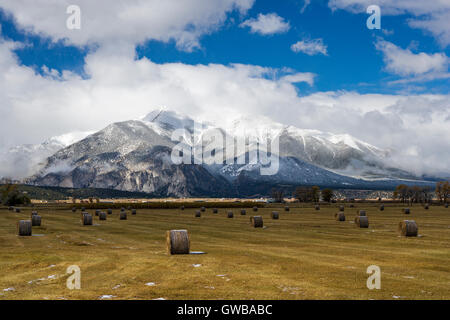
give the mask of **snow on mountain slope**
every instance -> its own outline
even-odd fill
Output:
[[[112,124],[100,131],[78,142],[60,150],[47,159],[47,164],[38,174],[45,175],[49,173],[65,172],[73,170],[76,167],[86,164],[94,157],[98,158],[106,162],[103,170],[114,171],[117,167],[111,166],[112,158],[124,157],[134,152],[141,150],[150,150],[156,146],[163,146],[172,148],[174,144],[170,139],[164,136],[160,135],[142,121],[131,120]]]
[[[268,137],[272,139],[279,136],[279,155],[282,157],[294,157],[329,170],[335,170],[338,174],[351,175],[354,170],[358,176],[372,176],[375,171],[380,174],[386,169],[385,162],[388,152],[371,145],[346,134],[335,134],[314,130],[302,129],[277,123],[267,118],[260,116],[253,116],[251,117],[242,117],[237,120],[231,122],[226,128],[227,131],[239,136],[246,136],[250,138],[250,150],[257,147],[256,141],[264,141]]]
[[[181,129],[185,129],[189,135],[194,135],[201,137],[204,131],[209,130],[215,126],[211,124],[206,122],[197,122],[187,116],[174,111],[166,110],[165,108],[161,108],[153,111],[148,114],[140,119],[143,122],[157,133],[166,137],[171,138],[172,134],[175,130]]]
[[[346,134],[335,134],[312,130],[301,129],[277,123],[266,117],[258,115],[248,116],[239,116],[235,119],[215,125],[210,123],[194,125],[194,120],[175,112],[161,109],[152,112],[143,118],[144,122],[154,130],[160,134],[170,138],[173,131],[177,129],[186,129],[187,135],[185,139],[188,144],[192,144],[194,133],[197,138],[197,145],[201,143],[201,138],[207,136],[214,129],[219,129],[224,133],[225,147],[216,147],[215,151],[223,154],[227,148],[232,148],[229,138],[246,137],[249,145],[248,152],[257,148],[264,149],[262,143],[279,136],[280,146],[279,155],[295,157],[327,169],[342,170],[342,173],[348,174],[355,170],[359,176],[364,176],[366,167],[372,171],[382,173],[387,152]],[[248,150],[241,150],[234,156],[239,157]]]
[[[173,111],[168,111],[164,109],[158,109],[151,112],[141,119],[149,125],[158,129],[159,133],[170,133],[177,129],[184,128],[193,133],[194,124],[194,120],[188,117]]]
[[[202,194],[207,195],[219,190],[221,194],[231,193],[240,195],[245,189],[245,194],[253,194],[248,186],[253,185],[256,189],[279,183],[330,185],[337,187],[368,187],[375,182],[380,187],[384,183],[380,179],[392,179],[391,184],[399,175],[411,176],[396,169],[387,167],[384,162],[387,152],[343,133],[339,135],[313,130],[306,130],[280,124],[262,116],[240,117],[233,121],[216,124],[209,123],[197,124],[190,118],[172,111],[160,109],[152,112],[140,120],[133,120],[114,123],[88,137],[57,151],[47,159],[43,167],[26,181],[33,184],[72,187],[114,188],[118,190],[151,192],[163,196],[185,196]],[[222,133],[226,143],[214,147],[214,155],[219,154],[219,163],[211,165],[204,162],[200,165],[176,165],[172,163],[170,150],[179,142],[171,141],[172,133],[178,129],[185,129],[185,140],[187,144],[197,146],[203,140],[212,143],[211,133]],[[229,163],[242,156],[248,160],[248,154],[253,153],[261,141],[265,141],[279,137],[279,151],[273,150],[279,157],[279,170],[273,176],[260,175],[261,163],[239,165]],[[233,147],[234,138],[244,138],[249,142],[248,148],[240,150]],[[361,177],[370,177],[373,181],[362,180]],[[225,150],[233,150],[232,155]],[[245,180],[250,183],[245,187]],[[258,188],[258,182],[263,183]]]

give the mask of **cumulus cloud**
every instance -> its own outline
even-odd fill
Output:
[[[81,79],[78,75],[68,72],[60,74],[53,70],[42,75],[35,73],[33,69],[19,64],[13,50],[17,44],[3,41],[0,45],[0,95],[2,116],[0,120],[0,145],[5,146],[26,143],[38,143],[49,137],[72,131],[98,130],[112,122],[136,118],[159,106],[165,105],[190,115],[199,113],[216,114],[219,118],[234,105],[254,105],[271,102],[275,104],[283,100],[283,94],[296,95],[296,89],[291,83],[303,81],[312,84],[314,75],[309,73],[296,73],[256,66],[235,64],[227,66],[216,64],[191,66],[180,63],[157,64],[147,59],[136,60],[132,51],[120,51],[114,54],[107,48],[101,48],[86,57],[85,70],[89,79]],[[268,92],[276,93],[276,97],[271,96]],[[241,84],[245,84],[246,89],[241,88]]]
[[[382,40],[378,40],[375,45],[377,49],[383,53],[383,58],[386,65],[386,70],[391,73],[405,77],[414,77],[414,80],[420,81],[433,80],[439,78],[445,78],[449,77],[448,70],[448,66],[450,59],[443,53],[428,54],[423,52],[418,53],[414,53],[409,49],[403,49],[390,42]]]
[[[133,44],[141,43],[150,39],[165,41],[175,40],[179,48],[189,51],[199,46],[199,39],[202,35],[212,32],[225,21],[228,13],[235,10],[245,13],[253,4],[254,0],[219,0],[215,1],[205,0],[148,0],[144,1],[136,0],[121,1],[99,0],[94,1],[90,0],[61,0],[57,1],[39,0],[34,1],[22,0],[0,0],[0,7],[14,16],[16,23],[20,29],[37,34],[49,37],[56,41],[60,40],[79,46],[111,42],[117,43],[126,42]],[[81,10],[81,30],[69,30],[66,26],[66,21],[69,16],[66,12],[67,6],[77,4]]]
[[[260,13],[256,19],[250,19],[243,22],[240,26],[243,27],[250,27],[251,33],[258,33],[264,35],[269,35],[283,33],[287,32],[290,28],[290,24],[283,19],[283,18],[279,16],[275,13],[271,13],[266,15]]]
[[[291,46],[291,50],[297,53],[302,52],[306,54],[311,56],[313,55],[320,54],[327,55],[327,46],[324,44],[322,39],[314,39],[312,40],[303,40],[299,41]]]
[[[408,20],[409,27],[419,28],[431,33],[444,47],[450,45],[450,25],[448,22],[450,19],[450,1],[444,0],[427,1],[407,0],[396,1],[388,0],[329,0],[329,6],[332,10],[343,9],[355,13],[364,13],[368,6],[373,5],[380,5],[382,15],[396,15],[409,14],[414,17]]]

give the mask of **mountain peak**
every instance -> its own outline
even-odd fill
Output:
[[[163,107],[164,108],[156,109],[154,110],[141,119],[142,121],[155,124],[167,130],[171,131],[182,128],[191,129],[194,127],[194,120],[189,117]]]

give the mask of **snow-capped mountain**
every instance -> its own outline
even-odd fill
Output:
[[[280,155],[295,157],[331,169],[345,169],[357,160],[367,163],[376,161],[380,166],[386,156],[387,152],[373,146],[348,135],[336,135],[315,130],[306,130],[277,123],[263,116],[241,117],[227,124],[216,125],[209,123],[195,124],[193,119],[176,113],[172,111],[156,110],[144,117],[142,121],[160,135],[170,138],[173,132],[178,129],[184,129],[191,134],[197,135],[197,143],[201,143],[201,138],[208,135],[211,130],[221,129],[226,137],[247,137],[250,147],[257,147],[257,141],[262,141],[267,138],[274,139],[277,135],[280,139]],[[191,137],[185,141],[192,141]]]
[[[113,124],[98,132],[80,141],[57,152],[47,159],[47,164],[38,174],[27,180],[27,182],[38,185],[84,188],[111,188],[121,190],[137,190],[163,196],[215,195],[220,196],[235,194],[228,188],[226,180],[219,176],[214,176],[201,165],[175,165],[171,163],[171,149],[175,144],[166,136],[158,133],[145,121],[132,120]],[[157,129],[166,130],[162,126]]]
[[[67,187],[84,187],[107,188],[129,191],[144,191],[160,196],[221,196],[267,194],[272,187],[280,184],[301,185],[312,185],[354,188],[391,187],[397,183],[399,178],[411,177],[406,173],[385,165],[387,152],[348,135],[336,135],[313,130],[305,130],[276,123],[267,118],[256,116],[250,118],[242,117],[227,124],[220,125],[209,123],[197,124],[189,117],[168,110],[155,110],[141,119],[114,123],[101,130],[55,152],[47,158],[44,165],[26,181],[31,184]],[[265,139],[273,140],[279,137],[279,148],[277,156],[280,164],[275,175],[261,175],[262,165],[260,160],[250,163],[238,164],[233,160],[240,158],[248,160],[257,148],[262,149],[261,142]],[[171,139],[175,132],[179,137],[181,132],[183,149],[189,146],[198,148],[203,140],[203,148],[213,146],[209,156],[194,164],[174,164],[171,154],[180,143]],[[234,141],[245,138],[246,148],[235,148]],[[212,138],[218,131],[223,135],[223,142]],[[220,161],[215,163],[207,162],[213,158],[217,159],[219,154]],[[200,160],[198,154],[193,154],[192,159]],[[373,178],[361,180],[360,176]]]
[[[273,139],[279,136],[280,144],[280,150],[279,155],[283,157],[293,157],[329,170],[339,174],[360,178],[372,179],[383,178],[412,178],[411,174],[386,165],[386,159],[389,153],[376,147],[355,138],[347,134],[335,134],[312,130],[301,129],[274,122],[266,117],[254,115],[250,117],[239,117],[235,120],[218,126],[210,123],[203,123],[194,127],[194,121],[190,118],[172,111],[155,110],[143,118],[147,125],[160,134],[169,138],[176,129],[186,129],[189,133],[197,135],[197,143],[201,143],[201,138],[208,135],[211,130],[220,129],[226,138],[235,137],[247,137],[250,151],[258,147],[257,141],[263,141],[267,138]],[[190,137],[185,141],[196,143]],[[238,153],[236,157],[242,155]]]

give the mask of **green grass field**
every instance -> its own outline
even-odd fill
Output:
[[[234,208],[234,219],[227,219],[224,208],[215,216],[209,208],[200,218],[194,218],[194,209],[178,210],[139,210],[136,216],[128,215],[128,221],[119,221],[118,209],[103,222],[94,217],[94,226],[80,226],[80,211],[37,209],[42,218],[42,227],[33,227],[33,237],[19,237],[16,233],[16,221],[29,218],[32,209],[24,209],[20,214],[0,209],[0,299],[97,299],[104,295],[111,295],[113,299],[377,299],[450,299],[450,209],[433,205],[428,211],[416,205],[409,216],[402,214],[400,206],[386,206],[386,211],[380,212],[377,206],[357,204],[355,208],[345,207],[347,222],[334,221],[333,214],[338,211],[337,206],[323,206],[319,212],[310,207],[293,208],[288,213],[279,207],[280,220],[269,219],[272,208],[259,209],[258,215],[262,215],[266,229],[253,229],[248,220],[254,213],[249,209],[244,217]],[[205,251],[205,255],[187,255],[169,256],[166,252],[166,231],[171,229],[188,229],[191,239],[191,251]],[[419,238],[400,237],[397,232],[397,224],[404,219],[415,220],[419,227]],[[66,289],[66,268],[71,265],[78,265],[81,269],[81,290]],[[378,265],[381,269],[381,290],[369,290],[366,286],[368,275],[365,271],[369,265]],[[353,222],[357,209],[365,209],[369,218],[369,229],[357,229]]]

